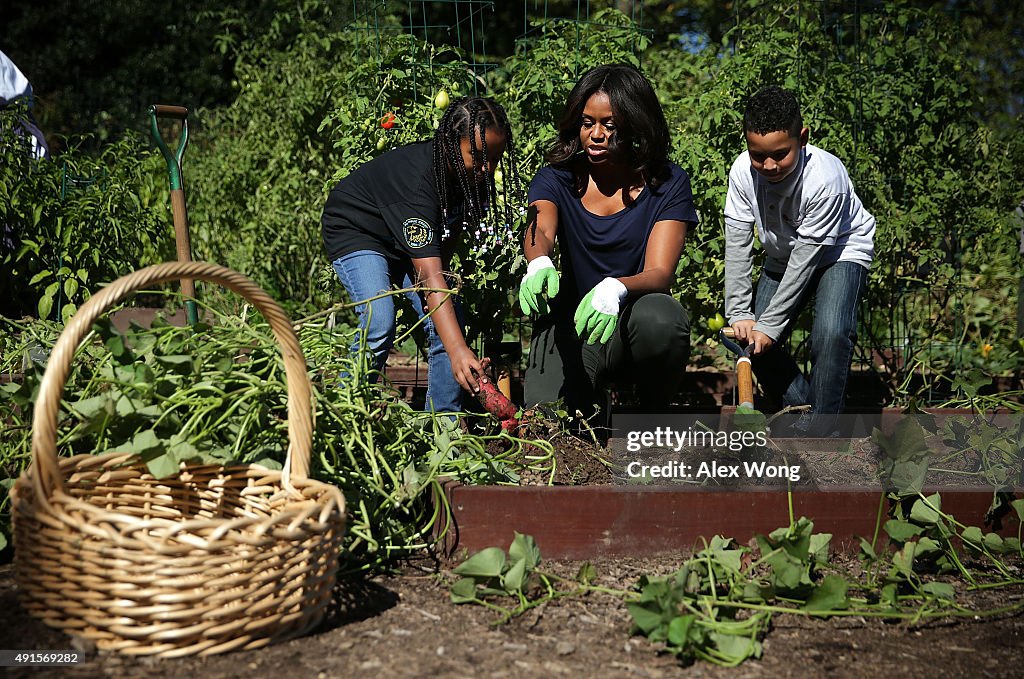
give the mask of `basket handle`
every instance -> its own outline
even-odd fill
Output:
[[[244,275],[222,266],[203,262],[169,262],[144,268],[117,279],[92,296],[71,318],[52,350],[40,387],[33,415],[32,456],[36,471],[33,477],[38,501],[47,503],[52,494],[65,491],[56,451],[57,423],[60,404],[76,350],[96,319],[104,312],[131,292],[157,284],[182,278],[200,279],[219,284],[233,291],[254,305],[268,322],[282,351],[285,366],[288,395],[288,424],[289,446],[284,468],[285,479],[307,479],[312,443],[312,425],[311,388],[306,371],[306,363],[299,341],[285,312],[267,293]]]

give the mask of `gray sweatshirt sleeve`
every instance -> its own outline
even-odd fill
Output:
[[[726,317],[731,324],[741,320],[751,320],[755,318],[753,312],[752,264],[753,260],[753,224],[740,222],[726,216],[725,223],[725,304]]]
[[[792,320],[797,306],[804,293],[821,257],[827,246],[816,244],[799,242],[794,246],[781,282],[768,307],[761,315],[754,327],[755,331],[762,332],[776,341]]]

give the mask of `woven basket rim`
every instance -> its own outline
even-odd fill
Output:
[[[251,303],[263,314],[280,346],[285,367],[288,396],[288,431],[289,445],[284,465],[286,486],[293,479],[307,479],[311,454],[313,420],[312,391],[306,371],[306,362],[296,334],[284,310],[261,288],[242,274],[221,266],[204,262],[169,262],[148,267],[119,278],[94,294],[69,320],[50,355],[34,409],[32,439],[32,464],[38,472],[33,476],[39,503],[45,506],[51,493],[62,490],[63,478],[56,450],[56,433],[60,403],[76,350],[99,316],[130,293],[154,284],[179,279],[187,280],[198,279],[211,281],[229,288]]]

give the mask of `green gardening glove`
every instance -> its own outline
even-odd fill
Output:
[[[616,327],[621,305],[627,294],[627,288],[616,278],[606,277],[584,296],[574,315],[576,333],[588,344],[600,343],[605,344],[612,336]]]
[[[558,273],[549,257],[541,255],[528,263],[526,275],[523,277],[519,291],[519,302],[524,315],[528,316],[532,313],[543,314],[547,312],[547,298],[554,298],[559,292],[559,280]]]

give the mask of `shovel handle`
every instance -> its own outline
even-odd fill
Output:
[[[739,407],[754,408],[753,397],[752,366],[749,357],[744,356],[739,358],[736,365],[738,400]]]
[[[152,112],[159,118],[173,118],[181,120],[187,119],[188,113],[187,107],[167,105],[153,105],[151,108]]]
[[[751,347],[741,348],[735,342],[735,330],[731,327],[725,327],[720,330],[724,344],[738,356],[736,366],[738,401],[739,407],[753,408],[753,389],[752,366],[748,353]]]

